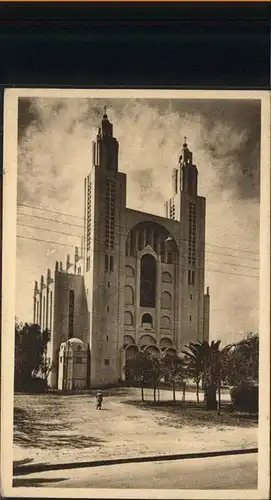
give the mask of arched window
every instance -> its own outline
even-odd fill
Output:
[[[172,347],[172,343],[171,339],[166,338],[162,338],[160,341],[160,347],[162,350],[165,349]]]
[[[130,311],[126,311],[124,314],[124,324],[128,326],[132,326],[133,324],[133,316],[131,312]]]
[[[162,280],[163,282],[172,283],[172,277],[170,273],[168,272],[163,272],[162,276]]]
[[[163,291],[161,297],[161,308],[167,309],[171,309],[171,296],[169,292],[165,291]]]
[[[134,270],[132,266],[126,266],[125,269],[126,273],[126,277],[134,277]]]
[[[149,227],[146,227],[145,240],[145,246],[150,245],[151,243],[151,231]]]
[[[154,230],[153,235],[153,248],[156,253],[157,251],[157,246],[158,238],[158,234],[156,230]]]
[[[161,328],[170,328],[171,324],[171,321],[169,317],[167,316],[163,316],[161,319]]]
[[[153,326],[153,320],[152,316],[148,313],[144,313],[146,314],[143,314],[141,323],[143,327],[147,327],[152,328]]]
[[[138,249],[141,250],[144,248],[144,234],[143,229],[140,229],[138,236]]]
[[[130,286],[126,286],[125,289],[125,305],[133,305],[134,303],[134,292],[132,287]]]
[[[135,341],[133,337],[129,335],[124,335],[123,344],[124,347],[131,345],[134,345],[135,343]]]
[[[160,254],[161,262],[165,262],[165,243],[166,242],[162,241],[160,243]]]
[[[72,338],[74,334],[74,292],[75,291],[71,290],[69,292],[69,309],[68,328],[68,338]]]
[[[156,341],[154,337],[150,335],[143,335],[139,340],[139,342],[138,343],[141,348],[144,346],[151,345],[155,345],[156,343]]]
[[[133,256],[134,256],[136,252],[135,241],[135,235],[134,231],[131,231],[128,235],[126,241],[126,255]]]
[[[141,268],[140,291],[140,307],[155,307],[156,299],[156,261],[154,257],[149,254],[144,254],[141,260]]]

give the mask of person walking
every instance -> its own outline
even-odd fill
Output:
[[[101,410],[102,409],[103,395],[101,391],[99,390],[96,395],[96,408],[97,410]]]

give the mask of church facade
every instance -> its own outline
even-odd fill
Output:
[[[158,216],[126,208],[126,174],[119,172],[118,159],[119,144],[113,134],[113,127],[105,113],[92,152],[92,168],[85,180],[84,191],[84,232],[80,249],[76,247],[72,261],[68,254],[65,267],[61,262],[56,262],[54,273],[48,270],[46,280],[42,275],[39,283],[35,281],[33,321],[51,330],[51,338],[47,354],[52,364],[49,383],[52,387],[61,389],[69,387],[101,387],[125,379],[125,365],[128,358],[133,357],[138,350],[147,350],[154,354],[179,352],[188,341],[209,340],[209,316],[210,302],[209,289],[205,290],[205,198],[198,195],[198,171],[193,162],[193,156],[185,140],[178,163],[178,167],[172,170],[172,196],[165,205],[165,217]]]

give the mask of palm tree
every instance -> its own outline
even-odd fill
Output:
[[[227,346],[220,350],[221,340],[216,341],[211,341],[211,343],[204,341],[192,342],[185,346],[182,351],[188,358],[188,372],[191,373],[197,385],[197,400],[199,403],[199,385],[201,380],[204,393],[204,398],[207,409],[217,409],[220,413],[220,391],[222,371],[224,359],[231,347],[232,346]],[[216,398],[216,393],[218,390],[218,405]]]
[[[203,380],[204,398],[206,403],[207,409],[213,410],[218,409],[220,412],[220,386],[221,354],[219,349],[221,341],[217,341],[211,341],[210,345],[206,340],[204,346],[204,363]],[[216,393],[218,389],[219,405],[217,404]]]
[[[187,374],[192,377],[196,384],[197,401],[199,404],[199,386],[203,376],[204,370],[204,360],[206,347],[204,343],[198,342],[191,342],[187,345],[185,345],[181,352],[184,356],[184,358],[186,365]]]

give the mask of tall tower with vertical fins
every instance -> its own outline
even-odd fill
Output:
[[[125,243],[124,224],[126,201],[126,175],[118,172],[118,142],[113,135],[113,127],[105,111],[96,139],[93,144],[92,167],[90,174],[85,179],[84,255],[85,283],[90,317],[91,385],[97,387],[109,383],[113,383],[119,380],[119,353],[122,346],[123,335],[121,318],[123,317],[123,301],[125,257]]]
[[[190,341],[208,339],[209,334],[206,330],[208,312],[204,311],[204,304],[207,303],[204,292],[205,243],[206,198],[198,195],[198,171],[196,166],[193,162],[193,153],[189,149],[185,136],[178,167],[173,169],[172,182],[173,196],[166,204],[166,217],[180,221],[179,231],[180,231],[181,248],[179,265],[180,281],[179,299],[180,301],[179,309],[182,313],[180,314],[178,326],[180,330],[179,338],[182,338],[182,344]]]

